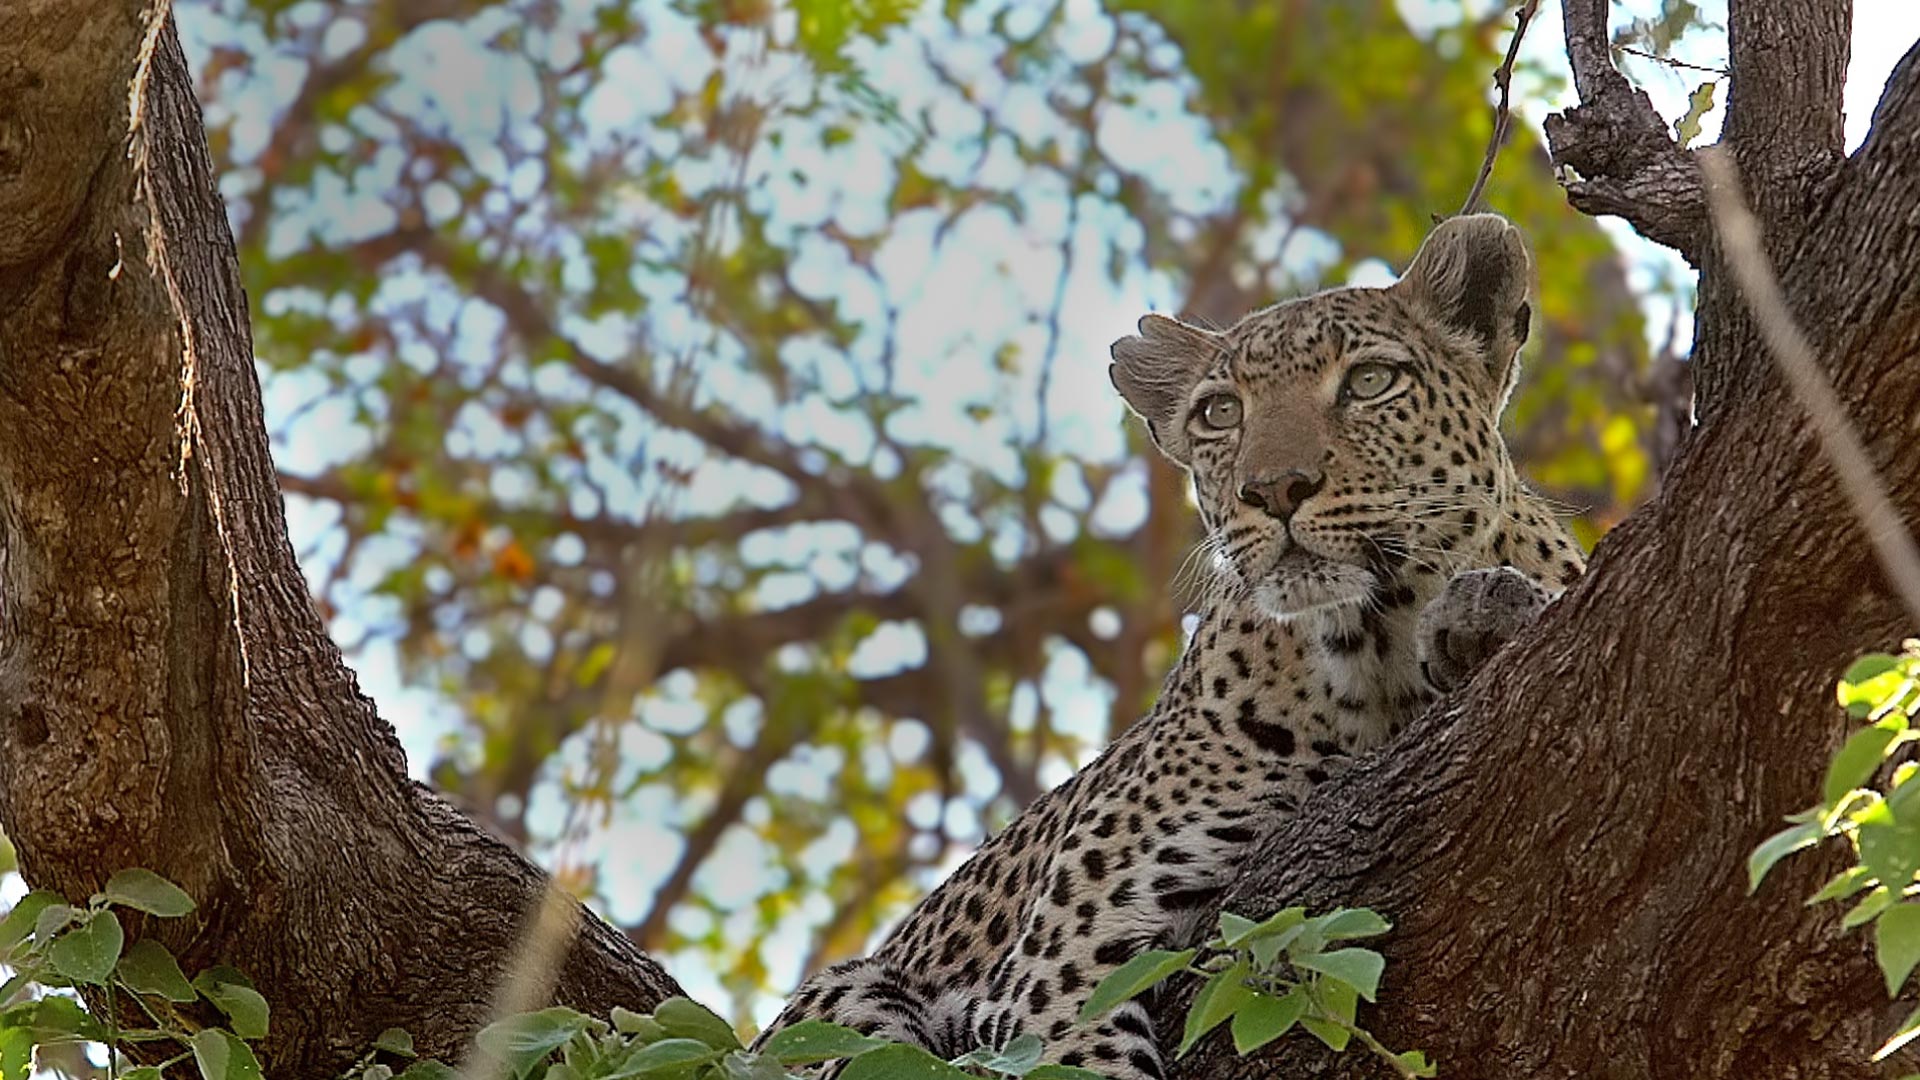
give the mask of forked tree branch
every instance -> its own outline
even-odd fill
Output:
[[[1570,203],[1587,214],[1621,216],[1643,235],[1676,251],[1697,266],[1706,222],[1701,180],[1691,155],[1676,143],[1646,93],[1634,88],[1613,64],[1607,22],[1608,0],[1562,0],[1565,43],[1580,104],[1546,119],[1545,132],[1552,160],[1563,172],[1562,183]]]

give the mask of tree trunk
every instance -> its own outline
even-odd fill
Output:
[[[250,973],[274,1007],[263,1062],[275,1076],[335,1075],[389,1025],[408,1028],[424,1052],[453,1060],[487,1014],[529,914],[546,892],[544,875],[406,776],[400,747],[331,644],[295,562],[269,457],[243,293],[184,58],[170,24],[158,33],[149,79],[136,77],[148,15],[131,0],[11,0],[0,12],[0,276],[0,818],[31,884],[84,898],[121,867],[147,866],[180,883],[201,902],[193,918],[130,927],[171,947],[189,971],[221,961]],[[557,974],[556,997],[587,1008],[648,1007],[677,988],[661,969],[605,924],[587,918]],[[145,81],[144,127],[129,153],[128,86]]]
[[[183,58],[169,26],[160,32],[149,81],[137,74],[145,13],[132,1],[12,0],[0,17],[0,384],[0,816],[32,884],[84,896],[122,866],[146,865],[184,884],[202,903],[193,921],[145,925],[192,968],[223,961],[250,972],[275,1006],[266,1064],[278,1076],[333,1075],[387,1025],[408,1027],[424,1051],[451,1059],[487,1013],[544,877],[405,776],[400,750],[328,640],[293,558],[268,456],[243,297]],[[1603,542],[1586,580],[1444,709],[1322,789],[1228,902],[1256,916],[1283,903],[1372,904],[1395,919],[1383,1003],[1364,1019],[1391,1044],[1433,1050],[1448,1075],[1856,1076],[1893,1017],[1860,940],[1833,935],[1833,916],[1798,904],[1830,868],[1792,861],[1753,900],[1744,896],[1744,854],[1815,792],[1824,757],[1844,733],[1829,687],[1851,656],[1910,634],[1799,413],[1777,380],[1702,220],[1699,181],[1685,152],[1652,145],[1626,85],[1606,79],[1603,0],[1566,0],[1568,35],[1584,105],[1559,123],[1556,158],[1581,170],[1568,192],[1582,206],[1626,215],[1703,266],[1697,347],[1703,419],[1661,496]],[[1920,385],[1920,58],[1910,53],[1895,74],[1866,146],[1839,161],[1837,72],[1844,70],[1847,0],[1735,3],[1730,16],[1736,80],[1726,137],[1748,179],[1789,294],[1909,521],[1920,509]],[[662,970],[589,916],[558,972],[555,997],[585,1009],[646,1008],[675,988]],[[1182,1067],[1183,1077],[1275,1076],[1326,1069],[1377,1076],[1380,1064],[1352,1054],[1332,1064],[1297,1040],[1253,1063],[1213,1039]],[[151,82],[130,158],[126,87]]]

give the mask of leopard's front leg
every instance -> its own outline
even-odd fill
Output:
[[[1446,693],[1464,685],[1484,662],[1537,618],[1550,600],[1550,593],[1532,578],[1511,566],[1466,571],[1454,576],[1439,595],[1421,611],[1416,630],[1416,642],[1421,671],[1436,690]]]

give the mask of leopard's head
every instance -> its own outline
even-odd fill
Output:
[[[1141,320],[1138,334],[1113,344],[1111,379],[1162,451],[1190,473],[1218,572],[1268,613],[1284,618],[1327,607],[1366,601],[1391,584],[1438,578],[1486,561],[1485,546],[1518,483],[1497,427],[1529,325],[1530,262],[1520,232],[1500,216],[1484,214],[1453,218],[1434,229],[1399,282],[1387,288],[1346,288],[1281,303],[1254,313],[1225,331],[1211,331],[1153,314]]]

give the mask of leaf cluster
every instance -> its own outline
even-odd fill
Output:
[[[1377,936],[1391,929],[1389,922],[1368,908],[1341,908],[1310,918],[1303,907],[1288,907],[1259,922],[1226,911],[1220,915],[1218,936],[1196,949],[1146,951],[1120,966],[1099,983],[1081,1011],[1081,1022],[1088,1022],[1183,972],[1206,978],[1188,1011],[1178,1053],[1183,1056],[1213,1029],[1228,1023],[1237,1053],[1248,1055],[1291,1031],[1297,1024],[1335,1051],[1344,1051],[1355,1040],[1387,1061],[1402,1077],[1432,1077],[1437,1070],[1422,1051],[1392,1052],[1356,1023],[1359,999],[1374,1003],[1386,961],[1377,951],[1340,943]]]
[[[31,891],[0,920],[0,960],[15,973],[0,989],[0,1001],[27,998],[0,1009],[0,1080],[25,1080],[38,1047],[93,1043],[107,1046],[110,1077],[159,1080],[170,1066],[191,1060],[203,1080],[258,1080],[263,1070],[249,1042],[265,1038],[269,1028],[269,1004],[241,972],[225,966],[212,967],[189,980],[170,951],[150,937],[128,943],[116,908],[176,919],[196,910],[188,893],[151,871],[137,868],[120,872],[82,906],[49,891]],[[476,1050],[514,1080],[796,1080],[815,1066],[842,1061],[841,1080],[960,1080],[980,1076],[1033,1080],[1102,1080],[1093,1070],[1043,1061],[1044,1043],[1031,1033],[945,1061],[928,1051],[816,1019],[779,1029],[759,1051],[746,1049],[729,1022],[690,999],[673,996],[645,1015],[616,1007],[606,1021],[560,1006],[504,1017],[477,1034]],[[1407,1077],[1433,1077],[1435,1069],[1421,1052],[1392,1053],[1357,1024],[1358,1000],[1375,1001],[1385,962],[1379,952],[1342,943],[1385,934],[1391,926],[1372,910],[1340,908],[1317,917],[1293,906],[1260,921],[1223,912],[1217,937],[1197,949],[1142,952],[1102,980],[1083,1007],[1079,1020],[1085,1024],[1184,971],[1206,978],[1189,1011],[1179,1053],[1183,1055],[1211,1030],[1228,1023],[1238,1052],[1251,1053],[1299,1025],[1338,1052],[1357,1039]],[[345,1075],[353,1080],[449,1080],[456,1072],[440,1061],[419,1058],[406,1030],[385,1030]],[[121,1060],[152,1043],[179,1048],[165,1060],[120,1071]],[[121,1027],[120,994],[147,1016],[150,1027]],[[98,993],[91,1010],[67,990]],[[380,1056],[412,1060],[399,1073]],[[1920,955],[1905,959],[1902,978]],[[200,1022],[216,1012],[224,1024]]]
[[[800,1080],[800,1072],[829,1062],[846,1061],[840,1080],[959,1080],[979,1076],[1023,1078],[1027,1080],[1100,1080],[1099,1074],[1082,1069],[1040,1062],[1044,1047],[1038,1036],[1019,1036],[1001,1050],[981,1048],[948,1062],[921,1048],[872,1037],[846,1027],[819,1020],[802,1021],[776,1032],[759,1052],[745,1049],[726,1020],[685,997],[664,1000],[650,1015],[614,1008],[609,1023],[561,1006],[512,1017],[489,1026],[478,1035],[479,1050],[499,1063],[514,1080]]]
[[[1846,900],[1853,902],[1840,921],[1843,931],[1872,925],[1877,959],[1890,997],[1897,996],[1920,962],[1920,887],[1920,783],[1913,782],[1920,764],[1899,751],[1920,736],[1912,724],[1920,709],[1920,640],[1908,640],[1899,655],[1871,654],[1857,659],[1837,684],[1837,703],[1865,726],[1852,734],[1829,763],[1820,802],[1786,819],[1792,824],[1761,843],[1749,857],[1749,892],[1756,891],[1770,870],[1784,857],[1831,839],[1845,839],[1856,862],[1840,872],[1808,899],[1809,905]],[[1880,1061],[1920,1035],[1920,1009],[1914,1010],[1873,1057]],[[1874,786],[1875,776],[1883,776],[1884,786]]]
[[[39,1047],[94,1043],[109,1047],[109,1075],[126,1080],[158,1080],[168,1066],[191,1059],[203,1080],[258,1080],[263,1071],[248,1042],[267,1036],[269,1004],[240,971],[225,966],[210,967],[189,980],[169,950],[155,940],[144,938],[128,943],[117,908],[160,918],[181,918],[196,907],[188,893],[154,872],[134,867],[117,873],[82,906],[49,891],[30,891],[0,921],[0,962],[13,972],[0,991],[0,1043],[0,1079],[23,1080]],[[119,1070],[120,1057],[135,1046],[169,1046],[178,1049],[161,1063]],[[141,1027],[122,1027],[117,1002],[124,996],[149,1022]],[[83,991],[105,1006],[91,1012],[74,996]],[[203,1023],[207,1015],[219,1015],[225,1023]]]

